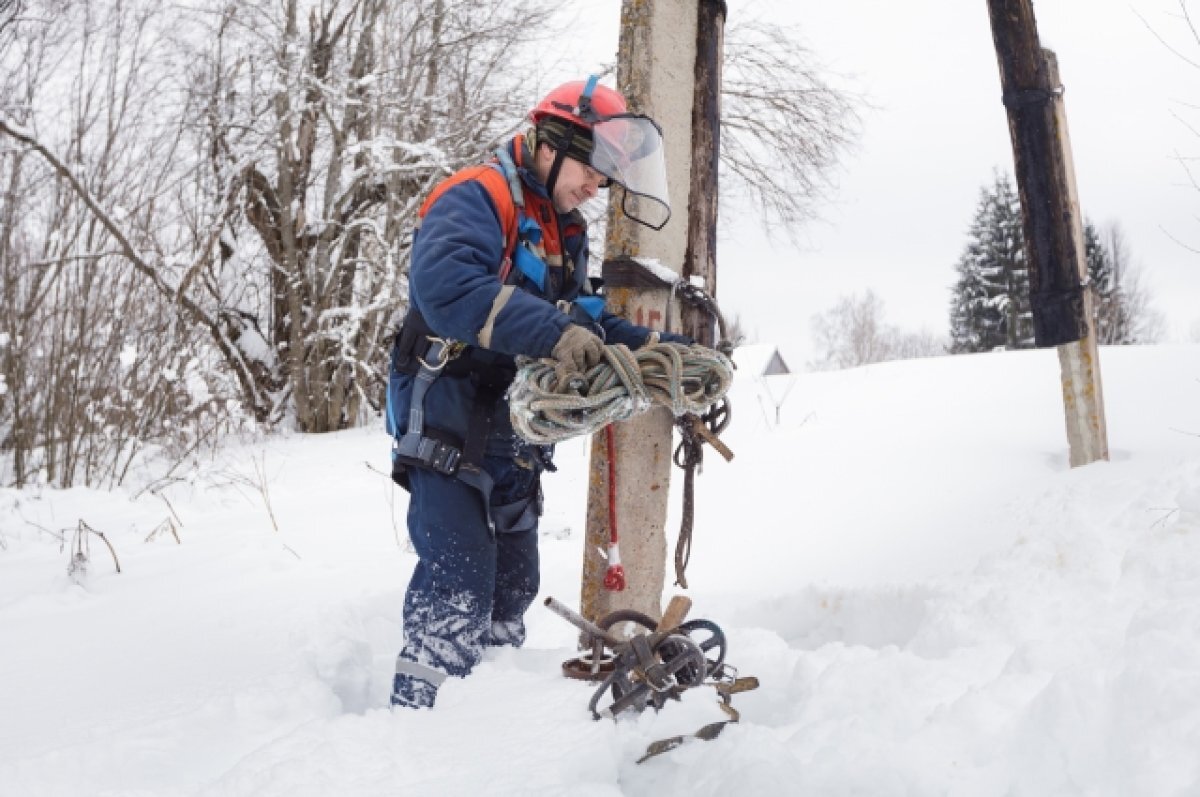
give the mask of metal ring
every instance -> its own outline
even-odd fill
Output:
[[[432,344],[440,344],[441,347],[439,353],[437,365],[430,365],[422,356],[418,355],[416,359],[425,368],[432,371],[437,372],[443,369],[450,359],[450,347],[445,340],[435,336],[426,336],[426,339]]]

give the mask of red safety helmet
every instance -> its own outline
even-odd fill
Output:
[[[597,83],[593,85],[590,98],[582,102],[588,83],[584,81],[572,81],[561,85],[549,92],[529,114],[530,120],[536,125],[549,116],[556,117],[577,125],[586,129],[591,129],[597,117],[608,117],[627,114],[627,105],[623,96],[614,89]]]
[[[669,219],[670,213],[661,128],[648,116],[629,113],[624,97],[614,89],[599,84],[594,75],[586,81],[574,81],[563,84],[549,92],[529,113],[530,120],[539,128],[548,118],[555,118],[583,131],[593,145],[587,156],[590,166],[625,189],[622,207],[628,217],[654,229],[661,229]],[[551,190],[562,158],[567,154],[567,148],[561,148],[546,187]],[[583,157],[572,152],[572,157]]]

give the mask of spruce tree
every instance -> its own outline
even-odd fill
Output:
[[[955,267],[958,275],[953,291],[951,307],[951,352],[956,353],[988,351],[1000,348],[1012,349],[1033,347],[1032,315],[1030,310],[1028,272],[1024,251],[1019,199],[1007,175],[997,175],[992,186],[982,189],[974,218],[968,233],[968,243]]]
[[[1025,259],[1019,198],[1006,175],[997,175],[992,185],[981,189],[980,198],[968,235],[968,242],[955,267],[958,275],[953,289],[951,307],[951,354],[1034,347],[1028,266]],[[1122,233],[1114,224],[1103,238],[1092,222],[1084,218],[1084,251],[1094,303],[1095,333],[1099,344],[1122,345],[1154,341],[1161,325],[1156,313],[1148,307],[1148,298],[1136,278]]]

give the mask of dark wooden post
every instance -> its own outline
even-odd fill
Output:
[[[987,0],[1008,120],[1022,210],[1026,257],[1028,262],[1035,340],[1038,347],[1058,346],[1071,467],[1109,458],[1099,364],[1077,192],[1067,130],[1063,92],[1054,55],[1040,46],[1031,0]]]
[[[714,299],[717,294],[716,239],[718,204],[718,173],[720,150],[720,101],[723,55],[723,39],[727,8],[725,0],[700,0],[695,71],[695,96],[692,121],[692,159],[687,244],[682,273],[684,279],[698,285]],[[710,346],[716,344],[713,320],[705,310],[689,305],[682,309],[683,331],[695,340]]]

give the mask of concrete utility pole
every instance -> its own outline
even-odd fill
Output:
[[[1039,347],[1058,347],[1071,467],[1109,458],[1098,350],[1094,326],[1094,295],[1089,287],[1082,226],[1057,59],[1051,51],[1041,49],[1031,0],[987,0],[999,66],[1004,101],[1007,111],[1022,210],[1026,254],[1029,265],[1035,340]]]
[[[716,128],[694,137],[693,121],[698,115],[714,124],[719,117],[716,97],[705,100],[703,110],[697,110],[697,78],[702,62],[719,57],[725,13],[724,0],[623,0],[617,85],[634,111],[652,116],[663,128],[672,218],[661,231],[653,231],[626,218],[620,210],[620,189],[614,190],[609,209],[604,276],[609,289],[609,309],[650,328],[680,330],[679,306],[667,288],[636,278],[636,271],[628,268],[631,259],[651,259],[680,274],[688,261],[694,274],[704,277],[710,295],[715,285]],[[666,571],[666,520],[672,458],[673,419],[666,408],[656,408],[640,417],[615,425],[616,512],[620,534],[620,551],[628,585],[623,592],[608,592],[603,588],[609,532],[608,461],[604,432],[593,436],[590,464],[587,522],[582,581],[581,614],[594,620],[616,609],[633,609],[659,619]],[[704,65],[719,80],[719,66]],[[704,91],[714,91],[710,79]],[[711,178],[696,178],[711,170]],[[704,142],[697,154],[697,140]]]

